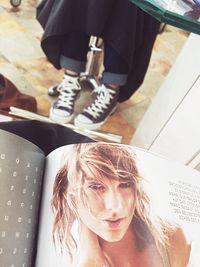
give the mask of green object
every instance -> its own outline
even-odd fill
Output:
[[[200,9],[199,5],[196,4],[195,1],[189,0],[129,0],[143,10],[145,11],[160,21],[166,23],[193,33],[200,34]]]

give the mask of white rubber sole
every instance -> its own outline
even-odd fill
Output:
[[[74,125],[79,128],[81,129],[96,130],[100,128],[108,119],[115,111],[117,107],[116,105],[104,121],[97,123],[84,123],[78,120],[78,116],[76,117],[75,117],[74,121]]]
[[[52,107],[50,110],[49,117],[50,119],[58,123],[59,123],[63,124],[68,123],[72,121],[74,117],[74,114],[70,115],[71,116],[63,117],[59,116],[54,113]]]

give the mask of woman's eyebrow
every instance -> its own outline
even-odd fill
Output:
[[[131,181],[135,182],[134,181],[133,177],[129,177],[131,176],[127,177],[119,177],[119,181],[122,182],[133,182]]]
[[[92,177],[88,176],[86,177],[85,178],[85,182],[89,183],[93,183],[91,182],[96,183],[106,183],[104,182],[108,179],[103,178],[105,179],[99,179],[95,177]]]
[[[97,179],[93,177],[90,177],[86,176],[85,179],[85,181],[93,181],[97,182]]]

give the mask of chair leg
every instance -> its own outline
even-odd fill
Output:
[[[90,44],[89,46],[90,50],[88,54],[88,58],[86,66],[86,69],[84,73],[81,73],[81,80],[88,82],[92,85],[93,88],[96,88],[99,84],[97,77],[98,77],[99,73],[102,63],[103,44],[103,42],[100,38],[92,36],[91,39]]]
[[[163,33],[167,25],[168,24],[162,23],[160,26],[159,32],[157,33],[162,34]]]

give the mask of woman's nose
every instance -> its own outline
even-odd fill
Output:
[[[111,190],[107,192],[105,197],[104,200],[105,206],[107,210],[111,210],[115,212],[118,212],[123,209],[123,201],[122,197],[119,192],[113,191]]]

